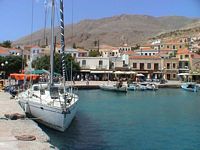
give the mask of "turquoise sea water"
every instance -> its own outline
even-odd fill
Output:
[[[63,150],[69,149],[74,150],[151,150],[165,150],[200,149],[200,93],[195,93],[186,91],[179,89],[160,89],[156,92],[148,91],[130,91],[126,94],[97,90],[79,90],[80,103],[78,112],[70,127],[63,133],[58,132],[44,127],[41,128],[50,136],[52,144]]]

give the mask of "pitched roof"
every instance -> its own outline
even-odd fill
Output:
[[[143,56],[139,55],[134,55],[136,56],[131,56],[128,58],[133,59],[160,59],[160,57],[158,56],[151,56],[141,55]]]
[[[9,53],[7,48],[1,47],[0,48],[0,54],[3,55],[8,55]]]
[[[136,53],[133,51],[124,51],[123,54],[132,55]]]
[[[190,51],[186,48],[182,49],[178,49],[177,54],[190,54]]]

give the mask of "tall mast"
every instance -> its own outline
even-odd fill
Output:
[[[55,4],[54,0],[52,0],[52,8],[51,23],[51,45],[50,60],[51,69],[50,78],[50,84],[53,85],[53,81],[54,71],[54,27],[55,13]]]
[[[63,9],[63,0],[60,0],[60,25],[61,35],[60,33],[61,39],[61,57],[62,61],[61,59],[62,63],[62,71],[63,77],[64,91],[65,89],[65,84],[66,70],[64,55],[65,44],[64,33],[64,24]]]

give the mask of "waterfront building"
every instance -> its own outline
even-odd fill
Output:
[[[80,67],[80,72],[77,78],[75,79],[80,80],[85,80],[89,78],[89,79],[94,80],[107,80],[108,78],[108,73],[112,73],[112,70],[110,70],[110,61],[108,57],[77,57],[76,60],[79,63]]]
[[[130,69],[137,72],[137,73],[141,73],[142,74],[147,78],[151,79],[155,79],[160,78],[162,73],[161,70],[161,58],[158,56],[138,56],[140,55],[136,56],[136,55],[134,56],[130,56],[129,59],[129,63]]]
[[[161,60],[161,68],[162,74],[163,74],[165,79],[170,80],[177,80],[178,69],[179,63],[179,59],[174,57],[170,58],[171,57],[166,57],[162,59]]]
[[[109,58],[107,57],[77,57],[76,60],[79,64],[82,70],[86,70],[84,69],[89,70],[109,70]]]
[[[179,60],[179,73],[189,73],[189,71],[191,68],[191,55],[192,53],[186,48],[184,49],[179,49],[177,52],[176,56]]]

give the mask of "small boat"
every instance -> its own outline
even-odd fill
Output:
[[[119,92],[127,92],[127,86],[126,85],[118,84],[120,83],[115,84],[111,84],[107,83],[108,84],[103,84],[99,86],[101,88],[99,89],[105,90]]]
[[[152,83],[147,83],[146,86],[146,90],[154,90],[152,91],[158,90],[158,86],[156,84]]]
[[[152,83],[132,83],[128,85],[128,90],[138,90],[142,91],[147,90],[158,90],[158,86],[156,84]]]
[[[127,89],[130,90],[137,90],[138,84],[136,83],[132,83],[128,84],[128,85]]]
[[[190,82],[186,82],[188,83],[183,83],[181,86],[181,88],[188,91],[197,92],[199,87],[198,86],[196,83]]]

